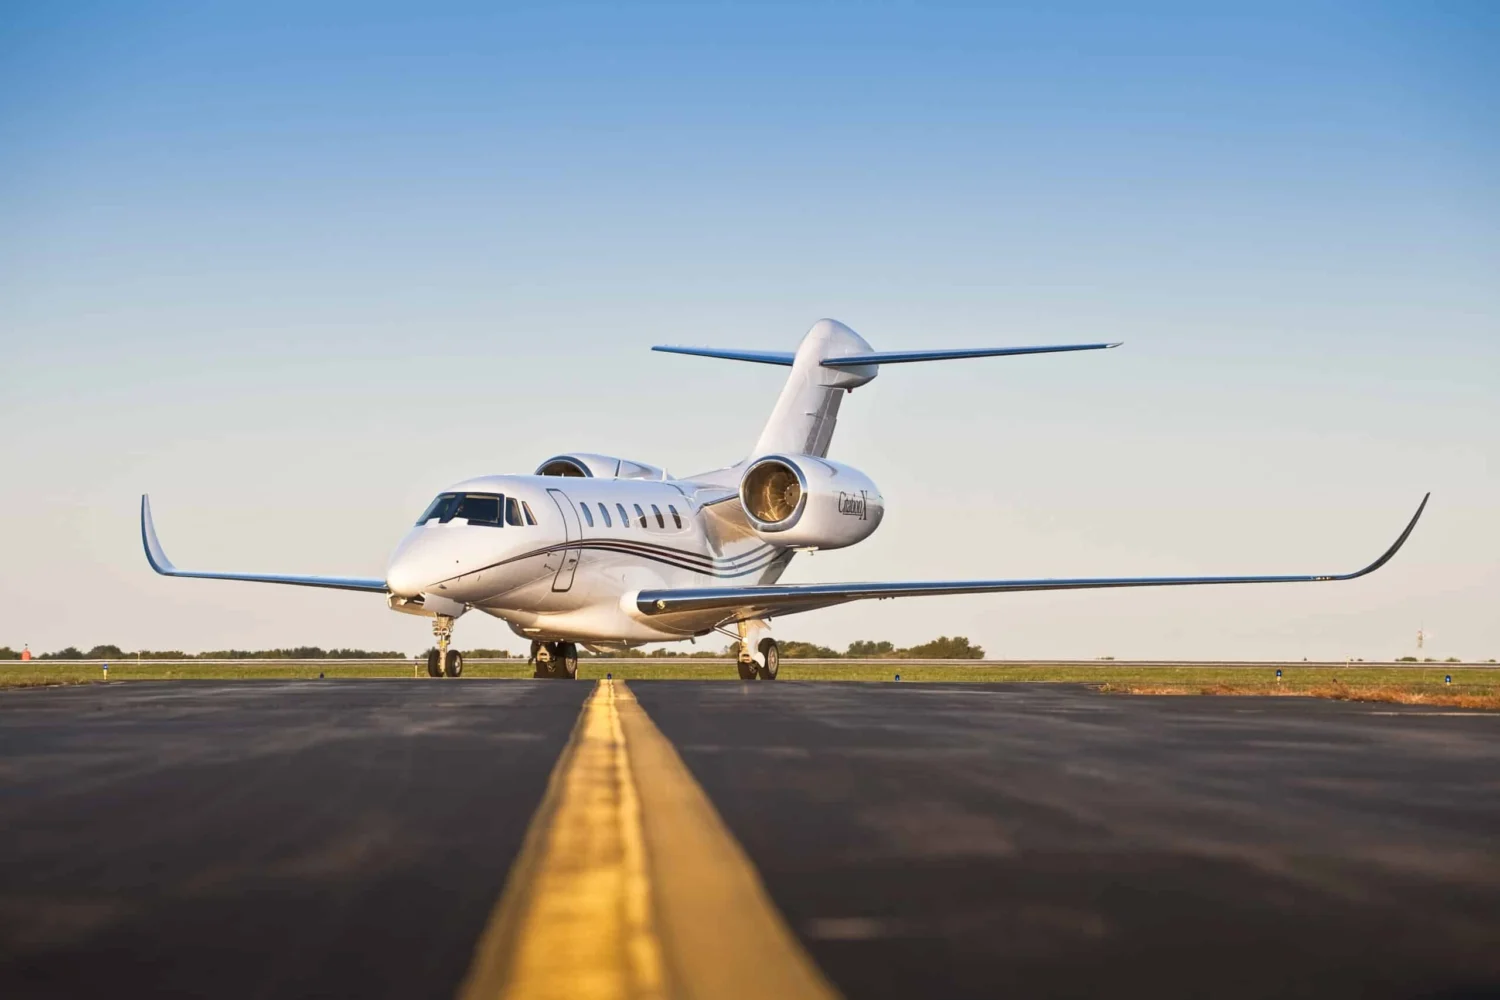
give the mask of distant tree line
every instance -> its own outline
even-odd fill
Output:
[[[58,651],[33,654],[34,660],[122,660],[139,658],[145,660],[232,659],[280,659],[293,660],[405,658],[406,654],[396,651],[372,651],[336,648],[325,650],[319,647],[302,647],[266,650],[217,650],[189,653],[178,650],[154,650],[125,651],[115,645],[107,644],[93,647],[85,652],[70,646]],[[0,648],[0,660],[19,660],[22,654],[7,646]]]
[[[401,652],[335,648],[327,650],[313,646],[259,650],[226,649],[189,653],[178,650],[156,650],[126,651],[115,645],[96,645],[85,652],[72,646],[53,652],[33,654],[35,660],[155,660],[219,659],[224,660],[289,660],[404,659],[407,655]],[[985,651],[962,636],[941,636],[929,642],[906,648],[898,648],[888,641],[854,641],[844,652],[812,643],[789,640],[780,642],[781,655],[786,658],[909,659],[982,659]],[[658,648],[649,652],[636,649],[596,654],[601,658],[719,658],[735,656],[735,648],[733,644],[718,650],[701,650]],[[464,654],[471,658],[510,658],[512,653],[503,649],[467,649]],[[21,653],[8,647],[0,647],[0,660],[19,660]],[[427,655],[424,651],[415,658],[422,659]]]
[[[983,659],[984,649],[962,636],[941,636],[928,642],[900,649],[888,641],[861,640],[850,643],[845,652],[841,653],[831,648],[810,643],[791,641],[781,643],[781,656],[788,658],[842,658],[863,660],[876,659]]]
[[[889,641],[858,641],[851,643],[845,652],[817,644],[792,640],[779,640],[780,654],[783,658],[826,659],[982,659],[985,651],[962,636],[950,637],[943,636],[929,642],[908,648],[897,648]],[[658,648],[649,652],[633,649],[593,654],[600,658],[731,658],[735,656],[737,643],[732,643],[718,650],[697,650]]]
[[[236,660],[317,660],[406,659],[407,655],[398,651],[376,651],[340,648],[326,649],[314,646],[261,650],[224,649],[190,653],[177,650],[157,650],[125,651],[116,645],[104,644],[83,651],[71,646],[57,651],[33,654],[33,659],[40,661],[95,660],[180,660],[203,659]],[[844,652],[813,643],[790,640],[780,641],[781,656],[792,659],[983,659],[984,649],[962,636],[941,636],[929,642],[900,649],[888,641],[861,640],[850,643]],[[724,658],[736,655],[735,643],[718,650],[696,650],[661,648],[648,652],[638,649],[592,654],[602,658]],[[463,651],[467,657],[477,659],[509,659],[513,655],[506,649],[470,649]],[[22,652],[0,645],[0,662],[20,660]],[[1421,660],[1414,656],[1402,656],[1395,662],[1440,662],[1432,657]],[[1459,657],[1448,657],[1442,663],[1460,663]],[[413,657],[420,660],[427,656],[425,651]],[[1493,658],[1483,662],[1497,663]]]

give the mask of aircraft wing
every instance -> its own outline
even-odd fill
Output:
[[[270,583],[368,592],[387,593],[388,589],[384,579],[360,578],[196,571],[177,569],[166,556],[155,531],[148,496],[142,495],[141,524],[142,539],[148,561],[157,574],[178,577]]]
[[[1230,584],[1315,582],[1350,580],[1372,573],[1387,563],[1406,542],[1424,511],[1430,492],[1396,541],[1374,562],[1357,571],[1339,574],[1052,579],[847,583],[643,590],[637,594],[637,611],[646,616],[722,612],[724,622],[786,615],[864,599],[1007,592]]]

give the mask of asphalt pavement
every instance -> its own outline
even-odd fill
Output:
[[[466,971],[473,947],[591,685],[558,682],[146,682],[0,693],[0,997],[183,996],[246,997],[451,997]]]
[[[776,907],[830,981],[849,998],[1043,996],[1500,997],[1500,714],[1286,698],[1128,697],[1070,686],[659,682],[629,685],[756,867]],[[457,988],[592,684],[549,681],[335,681],[144,683],[0,693],[0,996],[184,995],[450,997]]]

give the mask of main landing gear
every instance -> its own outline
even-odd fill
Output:
[[[449,649],[455,619],[450,616],[439,615],[433,619],[433,631],[438,643],[437,647],[429,651],[427,659],[427,669],[430,677],[461,677],[463,669],[463,657],[460,651]]]
[[[575,643],[566,641],[556,642],[532,641],[529,660],[534,664],[534,677],[538,679],[576,679],[578,671],[578,651]]]
[[[779,644],[769,636],[761,638],[756,644],[756,635],[764,630],[764,625],[757,629],[749,622],[740,622],[737,661],[738,674],[741,680],[775,680],[779,672]],[[752,648],[759,655],[752,655]]]

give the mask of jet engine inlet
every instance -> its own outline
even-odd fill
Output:
[[[749,465],[741,480],[738,499],[753,530],[762,540],[777,546],[804,549],[833,549],[853,544],[871,534],[883,519],[884,503],[875,484],[857,469],[815,455],[765,455]]]
[[[798,512],[805,493],[797,470],[782,462],[772,459],[756,464],[745,476],[742,482],[741,498],[746,510],[756,520],[764,524],[779,524],[793,517]]]
[[[535,475],[562,477],[592,477],[592,473],[586,465],[569,456],[560,456],[543,463],[537,470]]]
[[[643,463],[606,455],[578,453],[553,456],[542,463],[534,474],[540,476],[572,477],[661,481],[670,478],[663,469]]]

